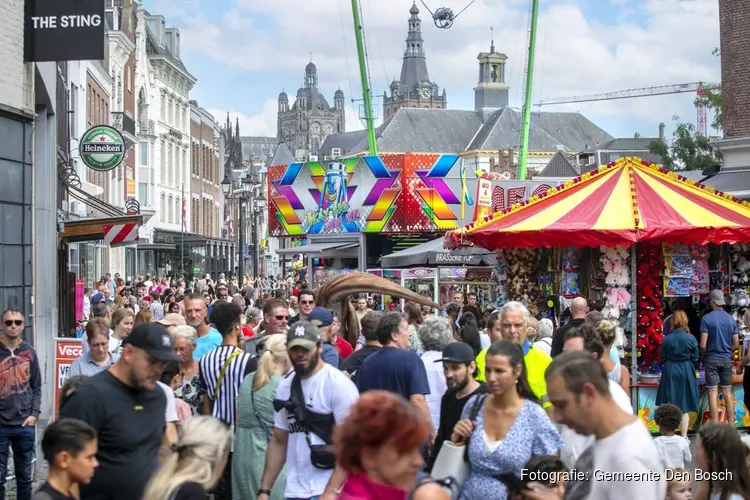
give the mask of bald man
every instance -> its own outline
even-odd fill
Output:
[[[565,336],[568,331],[579,327],[584,324],[585,317],[589,310],[587,300],[582,297],[576,297],[571,301],[570,310],[572,318],[569,322],[554,331],[550,355],[554,357],[561,353],[563,349]]]

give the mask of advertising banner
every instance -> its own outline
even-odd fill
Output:
[[[56,346],[55,351],[55,380],[54,401],[55,417],[57,417],[59,410],[59,404],[62,387],[69,375],[71,366],[73,361],[82,355],[83,351],[82,344],[82,339],[60,338],[56,338],[55,341]]]
[[[24,20],[24,62],[91,60],[104,60],[105,33],[104,26],[105,3],[101,0],[25,0]]]

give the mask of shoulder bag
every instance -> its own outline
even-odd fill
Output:
[[[292,381],[290,402],[295,406],[295,417],[300,425],[304,430],[305,436],[310,452],[310,457],[311,463],[316,469],[329,470],[334,469],[336,465],[336,459],[332,444],[331,435],[332,427],[325,432],[315,432],[326,443],[322,445],[312,445],[310,437],[311,428],[310,426],[312,417],[311,413],[306,406],[299,376],[295,375]],[[329,418],[333,421],[332,414]]]
[[[223,366],[221,370],[215,387],[213,391],[213,400],[216,400],[222,383],[224,379],[226,372],[233,359],[237,357],[242,351],[237,347],[228,357]]]
[[[454,500],[458,498],[456,491],[460,490],[470,470],[468,453],[470,442],[470,437],[458,445],[449,441],[444,441],[436,457],[431,473],[432,478],[440,481],[450,479],[458,486],[452,490]],[[477,417],[482,408],[487,395],[481,393],[477,398],[472,407],[469,418],[472,422],[476,422]]]
[[[253,406],[253,411],[255,416],[263,430],[266,434],[269,441],[270,441],[272,435],[272,431],[268,429],[267,425],[259,413],[254,398],[255,391],[251,386],[250,392],[251,390],[251,402]],[[256,374],[257,377],[257,371]]]

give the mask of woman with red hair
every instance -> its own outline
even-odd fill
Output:
[[[417,476],[424,464],[420,448],[429,436],[429,425],[418,408],[399,396],[385,391],[369,391],[362,395],[351,409],[348,417],[341,425],[336,427],[334,435],[334,445],[338,463],[347,471],[348,477],[338,500],[406,500],[417,481]],[[411,498],[415,500],[436,500],[449,499],[450,495],[437,483],[428,483],[419,487]]]

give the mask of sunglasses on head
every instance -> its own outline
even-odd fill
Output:
[[[9,327],[13,325],[18,326],[22,326],[24,322],[24,320],[5,320],[4,322],[5,326],[7,326]]]

